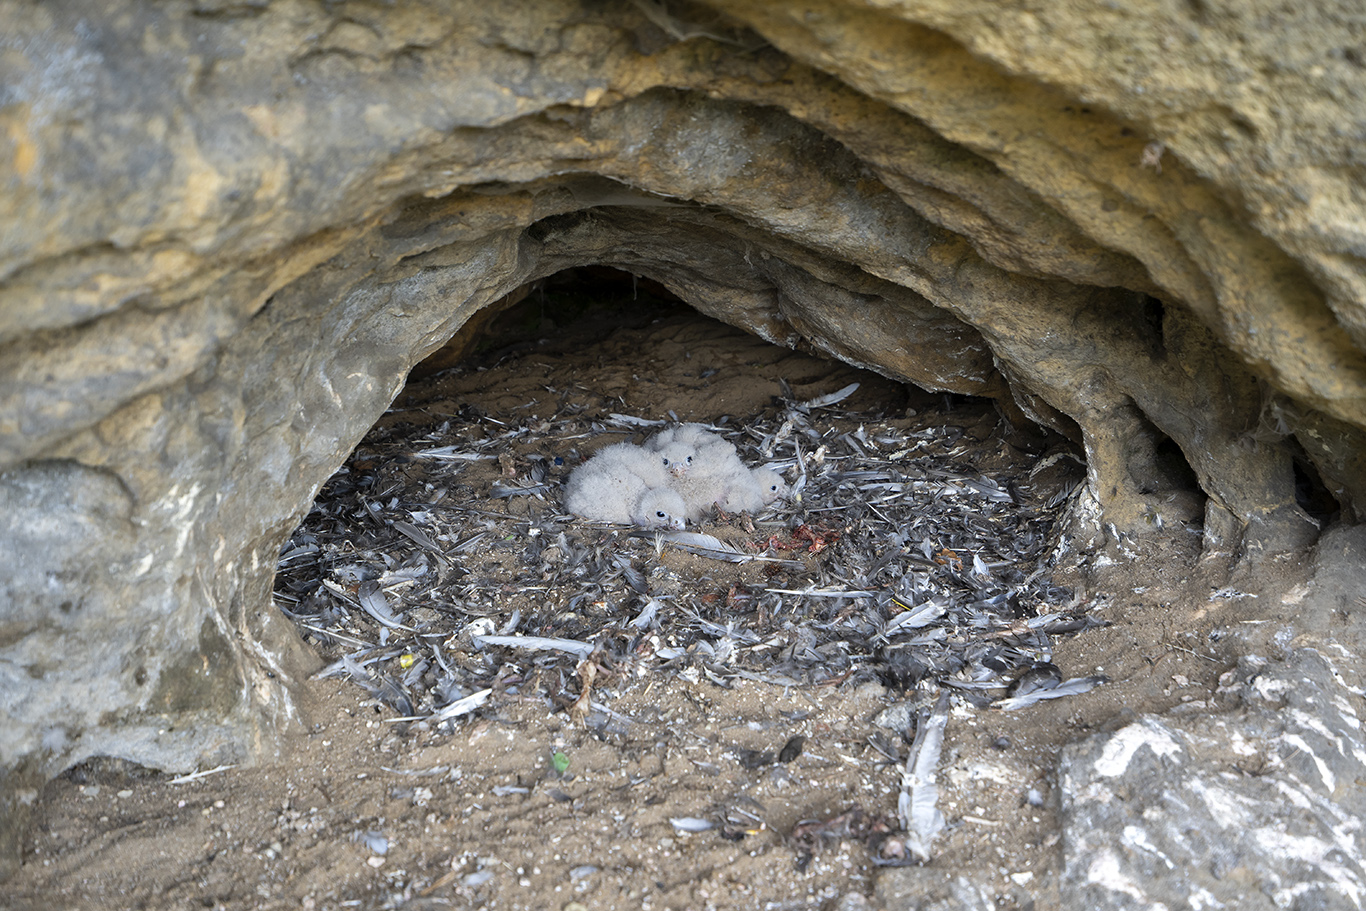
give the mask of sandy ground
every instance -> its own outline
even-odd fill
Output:
[[[1220,710],[1218,681],[1267,623],[1291,611],[1302,568],[1293,560],[1229,579],[1228,566],[1199,559],[1199,535],[1180,525],[1139,543],[1137,556],[1074,554],[1056,580],[1087,599],[1108,626],[1058,640],[1054,659],[1067,677],[1104,673],[1112,682],[1087,693],[1010,713],[958,703],[951,714],[939,773],[947,828],[928,867],[909,873],[875,865],[857,822],[846,837],[803,837],[801,825],[858,809],[864,820],[895,820],[902,771],[885,750],[904,756],[907,744],[873,720],[909,695],[870,680],[786,687],[735,678],[720,686],[703,675],[637,668],[600,683],[596,694],[631,723],[610,729],[586,727],[561,705],[532,695],[508,699],[451,725],[395,724],[393,711],[345,679],[310,680],[303,697],[312,728],[275,764],[228,770],[176,785],[168,775],[115,762],[91,762],[52,782],[45,790],[20,874],[4,887],[2,905],[14,908],[344,908],[635,909],[908,907],[899,890],[967,871],[995,895],[999,908],[1054,908],[1060,859],[1054,767],[1061,745],[1145,712]],[[780,391],[780,376],[800,395],[819,395],[859,379],[859,408],[926,415],[946,402],[814,356],[778,349],[679,308],[664,308],[615,331],[589,327],[572,346],[518,343],[483,354],[487,369],[437,377],[425,392],[401,395],[386,426],[428,424],[440,411],[474,403],[487,415],[516,415],[535,387],[576,388],[603,409],[683,420],[755,415]],[[999,447],[1000,422],[989,405],[957,402],[952,420],[979,429],[984,452]],[[504,340],[551,329],[536,309],[523,306],[503,322]],[[755,762],[755,753],[778,753],[797,734],[806,740],[787,762]],[[712,828],[691,833],[675,821],[704,819]],[[675,561],[673,573],[706,572]]]

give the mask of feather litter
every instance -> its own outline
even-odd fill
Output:
[[[994,703],[993,706],[1004,711],[1013,711],[1033,705],[1041,701],[1082,694],[1109,681],[1105,675],[1091,675],[1084,677],[1073,678],[1058,682],[1050,687],[1034,689],[1024,693],[1020,693]]]
[[[839,403],[847,398],[860,388],[860,382],[854,382],[834,392],[808,400],[800,403],[799,407],[804,410],[827,407]]]
[[[496,646],[535,651],[555,651],[570,654],[582,659],[590,656],[596,648],[593,644],[567,639],[531,636],[489,635],[472,637],[472,641],[476,647],[483,648],[490,646]]]
[[[761,554],[752,554],[741,552],[732,546],[709,534],[683,531],[671,531],[657,536],[660,541],[691,553],[712,559],[734,563],[759,562],[778,564],[794,568],[801,568],[803,564],[793,561]]]
[[[363,610],[382,625],[390,629],[411,630],[412,628],[404,625],[399,617],[393,611],[383,590],[376,581],[362,582],[357,591],[357,601]]]
[[[520,412],[452,418],[414,443],[373,431],[349,464],[326,484],[313,510],[281,553],[275,595],[304,633],[334,659],[323,674],[349,677],[372,699],[395,708],[394,722],[428,721],[440,732],[498,709],[504,699],[551,700],[593,731],[621,732],[637,722],[608,705],[614,688],[667,673],[728,687],[743,679],[783,687],[869,683],[959,692],[962,707],[985,707],[1019,672],[1051,657],[1052,638],[1104,623],[1049,578],[1067,551],[1062,537],[1080,482],[1067,454],[1044,455],[1058,467],[1034,478],[1035,458],[978,463],[972,438],[946,413],[901,417],[845,411],[858,383],[799,401],[785,385],[774,410],[744,422],[729,417],[699,426],[734,447],[744,463],[780,472],[792,498],[744,516],[717,515],[724,539],[705,526],[685,531],[627,531],[578,520],[560,510],[564,481],[605,432],[637,441],[667,426],[653,417],[566,410],[549,419]],[[926,714],[904,768],[898,807],[908,836],[906,856],[926,860],[944,826],[935,778],[948,718],[946,709]],[[1006,711],[1081,691],[1084,682],[1061,681],[1053,688],[1013,692],[993,705]],[[817,841],[847,829],[885,834],[892,822],[866,814],[858,824],[842,817],[802,830]]]
[[[898,814],[903,828],[907,834],[906,845],[916,860],[924,864],[932,858],[932,844],[945,827],[945,819],[937,805],[939,790],[936,780],[951,700],[949,692],[942,692],[932,710],[928,709],[922,714],[912,746],[906,760],[898,806]]]

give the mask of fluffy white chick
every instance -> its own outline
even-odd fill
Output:
[[[723,498],[717,502],[724,510],[731,511],[756,512],[778,499],[787,495],[788,488],[780,475],[771,469],[761,467],[747,471],[747,476],[737,474],[732,477]]]
[[[690,469],[685,476],[671,479],[669,485],[681,495],[687,507],[687,518],[698,519],[715,505],[728,509],[755,511],[764,505],[758,483],[740,458],[734,445],[714,434],[697,428],[697,433],[685,434],[685,438],[696,443],[695,453]],[[680,444],[676,433],[673,442],[662,442],[666,448]],[[688,431],[698,425],[683,425],[675,430]]]
[[[683,527],[687,507],[680,494],[668,487],[667,482],[676,479],[675,470],[685,473],[691,462],[694,450],[683,444],[668,447],[664,452],[652,452],[625,442],[604,448],[572,473],[565,486],[565,509],[585,518],[622,524],[636,524],[646,527]]]
[[[641,478],[651,487],[665,487],[671,480],[685,476],[691,470],[696,454],[696,448],[691,444],[680,441],[670,441],[658,447],[638,446],[625,442],[612,445],[600,450],[584,465],[596,463],[611,464],[620,470],[635,474]]]
[[[645,442],[645,448],[660,451],[671,444],[684,443],[700,450],[704,446],[724,441],[720,435],[706,429],[703,425],[695,423],[686,423],[663,429]]]
[[[787,499],[790,494],[790,489],[781,475],[777,471],[764,467],[753,469],[752,473],[760,488],[762,496],[766,505],[780,499]]]
[[[634,524],[647,528],[664,527],[681,530],[685,527],[686,511],[686,504],[677,492],[667,487],[648,489],[638,502],[632,516]]]

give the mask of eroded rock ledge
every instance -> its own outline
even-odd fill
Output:
[[[1366,77],[1350,5],[1308,5],[1273,24],[1266,6],[999,9],[995,3],[839,4],[508,3],[203,2],[166,5],[5,3],[0,86],[5,193],[0,199],[0,670],[6,695],[0,749],[9,800],[70,763],[103,752],[174,770],[262,755],[294,718],[288,688],[309,660],[268,604],[275,554],[324,481],[398,392],[409,369],[491,301],[566,267],[603,263],[656,279],[700,310],[782,345],[804,344],[925,388],[993,397],[1012,420],[1041,422],[1084,445],[1098,532],[1135,535],[1204,498],[1206,549],[1249,557],[1310,544],[1322,519],[1359,522],[1366,507],[1366,289],[1359,134]],[[1326,495],[1316,518],[1296,503],[1296,480]]]

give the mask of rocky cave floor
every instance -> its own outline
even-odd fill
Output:
[[[188,780],[107,760],[82,764],[45,788],[19,876],[5,887],[11,907],[663,909],[914,908],[964,874],[1002,908],[1055,908],[1060,845],[1054,765],[1062,745],[1147,712],[1214,712],[1231,705],[1230,668],[1293,611],[1306,571],[1298,558],[1237,569],[1199,554],[1199,528],[1169,527],[1139,540],[1088,551],[1068,536],[1083,468],[1063,441],[1011,431],[990,403],[921,393],[840,363],[772,346],[671,303],[642,304],[552,329],[544,313],[564,311],[535,296],[499,318],[482,351],[459,367],[413,381],[329,485],[283,554],[276,597],[327,666],[302,689],[309,724],[277,764],[220,770]],[[701,528],[735,563],[561,513],[558,489],[571,467],[600,444],[644,436],[671,418],[720,422],[750,462],[778,465],[803,496],[758,516],[716,516]],[[941,677],[954,695],[937,772],[946,825],[926,866],[909,865],[896,813],[917,712],[932,703]],[[1006,686],[1039,660],[1051,659],[1065,678],[1106,677],[1082,692],[1005,711]],[[554,638],[540,650],[487,641],[489,635]]]

